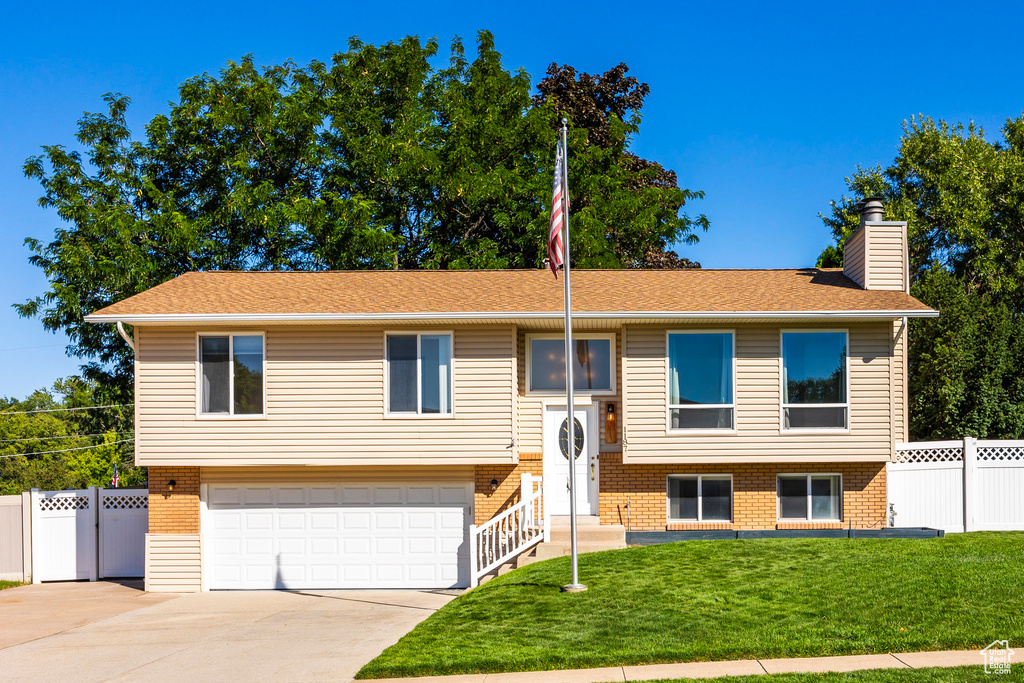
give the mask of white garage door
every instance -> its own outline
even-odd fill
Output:
[[[414,485],[319,484],[315,485],[249,486],[209,485],[207,493],[208,514],[204,522],[204,561],[209,589],[450,588],[469,586],[468,525],[472,497],[470,484]]]

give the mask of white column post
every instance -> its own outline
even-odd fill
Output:
[[[31,492],[22,492],[22,531],[23,547],[22,551],[23,563],[23,575],[22,580],[25,584],[32,580],[32,507],[33,504]]]
[[[98,487],[90,485],[89,490],[91,517],[93,535],[93,550],[94,554],[93,561],[90,568],[90,581],[97,581],[98,575],[100,549],[99,544],[99,496]]]
[[[477,525],[473,524],[470,528],[469,536],[470,544],[470,587],[475,588],[478,584],[478,548]]]
[[[30,498],[30,508],[32,536],[32,546],[33,560],[32,565],[33,569],[32,574],[32,580],[33,584],[41,583],[37,569],[39,563],[35,561],[34,555],[36,550],[41,547],[39,535],[41,529],[39,515],[39,503],[41,492],[39,488],[32,488]]]
[[[976,531],[975,513],[977,504],[975,493],[975,476],[977,464],[977,439],[968,436],[963,438],[963,491],[964,513],[964,532]]]

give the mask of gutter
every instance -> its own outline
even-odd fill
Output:
[[[527,320],[561,320],[565,315],[560,312],[428,312],[406,313],[295,313],[265,314],[234,313],[204,314],[93,314],[85,316],[84,321],[91,323],[117,323],[122,334],[121,322],[132,324],[142,323],[221,322],[386,321],[459,320],[475,321],[512,318]],[[674,320],[703,319],[733,320],[738,319],[892,319],[904,317],[927,318],[939,317],[939,311],[923,310],[780,311],[741,311],[667,312],[663,311],[573,312],[573,318],[578,320],[639,319]]]
[[[116,325],[117,331],[134,353],[136,350],[135,344],[131,338],[127,333],[124,328],[121,320],[117,320]],[[86,316],[86,320],[88,320],[88,316]]]

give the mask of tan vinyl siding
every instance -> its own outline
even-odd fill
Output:
[[[373,482],[399,483],[446,482],[469,483],[474,480],[474,466],[380,468],[382,467],[306,467],[268,466],[264,467],[205,467],[201,469],[201,480],[203,484],[271,484]]]
[[[869,289],[903,291],[905,287],[907,251],[906,238],[906,226],[902,224],[872,224],[870,238],[867,247]]]
[[[695,462],[881,461],[891,457],[891,422],[890,365],[892,346],[890,323],[847,325],[850,349],[850,428],[848,433],[793,433],[782,431],[780,333],[780,326],[734,326],[736,337],[736,433],[667,433],[667,398],[666,327],[628,326],[624,333],[625,374],[624,411],[626,435],[624,463]]]
[[[173,592],[177,593],[198,592],[202,590],[201,569],[201,547],[200,534],[146,534],[145,547],[145,590],[149,592]]]
[[[517,413],[518,431],[517,442],[519,452],[526,453],[542,452],[543,448],[543,403],[558,403],[559,397],[547,395],[531,395],[528,391],[527,364],[526,359],[527,347],[526,336],[540,331],[520,329],[517,336],[518,380]],[[599,440],[603,450],[617,452],[620,448],[618,439],[610,445],[606,444],[605,425],[605,403],[610,402],[619,403],[621,398],[622,374],[622,333],[616,330],[614,339],[615,351],[616,394],[596,394],[591,401],[581,396],[576,405],[582,405],[597,402],[600,408],[598,417],[599,429]],[[618,415],[618,429],[621,435],[621,415]],[[602,331],[597,334],[607,334]]]
[[[269,328],[266,332],[266,417],[253,419],[197,417],[196,332],[193,328],[137,327],[137,462],[142,465],[381,465],[513,463],[517,453],[510,447],[514,432],[515,334],[514,327],[454,327],[454,417],[385,417],[385,329],[320,326]],[[203,329],[211,334],[237,332],[240,328]]]
[[[843,272],[851,279],[863,288],[866,288],[865,273],[865,249],[866,231],[862,228],[854,233],[847,241],[844,247]]]

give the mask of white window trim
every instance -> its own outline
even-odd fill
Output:
[[[702,483],[703,479],[722,480],[728,479],[730,486],[730,515],[728,520],[708,520],[707,523],[725,523],[732,524],[734,519],[734,507],[735,503],[734,496],[733,478],[732,474],[711,473],[707,474],[669,474],[666,479],[666,518],[668,524],[694,524],[705,523],[703,516],[703,506]],[[674,479],[697,479],[697,519],[671,517],[671,493],[670,482]]]
[[[776,497],[777,501],[777,523],[831,523],[843,521],[844,505],[844,491],[842,474],[837,472],[819,472],[805,473],[796,472],[792,473],[777,473]],[[838,518],[823,518],[815,519],[811,518],[812,500],[810,481],[814,477],[838,477],[839,482],[838,487]],[[781,499],[779,482],[783,478],[805,477],[806,497],[805,518],[782,518],[781,513]]]
[[[675,329],[665,331],[665,369],[666,435],[731,435],[737,433],[736,410],[737,378],[736,345],[736,331],[732,329],[714,329],[684,330]],[[673,406],[671,403],[669,339],[672,334],[730,334],[732,341],[732,385],[733,401],[729,404],[696,404],[685,406]],[[732,428],[671,428],[671,410],[675,408],[728,408],[732,410]]]
[[[845,328],[796,328],[792,329],[779,329],[779,398],[780,402],[779,415],[779,428],[781,434],[850,434],[851,416],[850,365],[851,351],[849,330]],[[786,379],[783,346],[783,335],[789,333],[841,333],[845,334],[846,354],[845,379],[845,390],[846,402],[831,404],[786,404],[784,400]],[[806,407],[837,408],[842,407],[846,409],[846,426],[842,428],[786,428],[785,423],[785,409],[789,407]]]
[[[573,340],[607,339],[609,341],[610,389],[606,390],[575,390],[574,395],[582,399],[593,396],[609,396],[616,395],[617,364],[616,334],[590,333],[579,333],[573,332]],[[550,396],[565,396],[565,390],[533,390],[532,385],[532,341],[536,339],[545,340],[564,340],[564,335],[547,333],[527,333],[525,337],[526,395],[539,397]]]
[[[233,330],[225,331],[213,330],[196,332],[195,337],[196,355],[195,359],[196,393],[196,418],[203,420],[242,420],[267,419],[267,349],[266,332],[262,331],[242,330]],[[261,336],[263,345],[262,374],[263,412],[259,414],[234,414],[234,336]],[[229,337],[229,413],[203,413],[202,408],[202,356],[201,341],[202,337]]]
[[[455,364],[456,360],[455,345],[455,334],[453,330],[384,330],[383,346],[384,396],[383,395],[384,417],[390,419],[452,419],[456,415],[455,392]],[[448,413],[422,413],[422,372],[421,339],[423,335],[430,336],[448,335],[451,339],[450,388],[449,404],[451,409]],[[417,341],[417,355],[416,374],[417,412],[393,412],[390,408],[390,372],[387,341],[389,336],[415,336]]]

